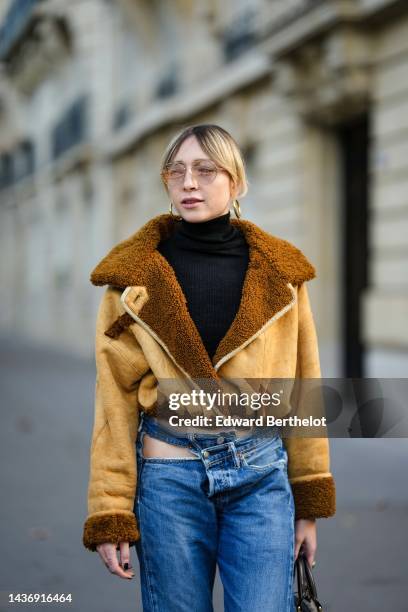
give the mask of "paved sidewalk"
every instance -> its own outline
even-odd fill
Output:
[[[0,506],[1,532],[0,612],[15,610],[68,610],[75,612],[141,611],[138,577],[131,581],[125,581],[109,574],[96,553],[86,551],[81,543],[83,521],[86,515],[86,495],[89,459],[89,443],[93,422],[94,366],[92,360],[80,359],[18,341],[3,339],[0,343],[0,372],[2,421],[0,448],[2,502]],[[325,612],[382,612],[386,610],[408,610],[407,554],[408,546],[408,439],[365,440],[337,440],[331,440],[331,461],[337,489],[337,513],[335,518],[318,520],[318,548],[314,573]],[[8,593],[72,593],[72,604],[8,604]],[[217,575],[214,597],[214,612],[222,612],[222,588]],[[137,573],[137,558],[133,551],[133,563]]]

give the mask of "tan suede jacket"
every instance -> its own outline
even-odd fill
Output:
[[[198,379],[241,378],[321,378],[317,338],[306,283],[316,276],[314,268],[299,249],[287,241],[269,234],[248,220],[230,219],[232,223],[242,230],[249,246],[250,260],[243,287],[241,303],[234,320],[211,361],[188,310],[185,297],[172,268],[156,248],[160,241],[170,235],[176,222],[171,214],[162,214],[153,218],[131,237],[115,246],[92,271],[91,280],[94,285],[107,285],[98,310],[96,329],[96,365],[95,412],[91,446],[88,497],[88,512],[83,531],[83,545],[94,552],[98,543],[128,541],[132,546],[140,536],[133,509],[137,483],[136,442],[140,411],[154,412],[157,402],[157,379],[190,378]],[[288,473],[295,501],[295,519],[329,517],[335,514],[335,484],[330,469],[328,437],[289,437],[283,439],[288,453]]]

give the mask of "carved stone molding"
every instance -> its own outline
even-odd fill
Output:
[[[4,62],[4,68],[8,77],[17,90],[25,94],[31,93],[56,65],[66,57],[70,49],[70,34],[64,19],[50,15],[40,16],[36,15],[33,19],[31,25],[24,37],[18,41]]]
[[[368,33],[359,29],[354,25],[339,25],[336,29],[321,38],[305,44],[294,51],[277,59],[275,67],[275,84],[281,93],[290,98],[299,114],[311,120],[329,124],[335,123],[366,109],[369,102],[371,89],[372,39]]]

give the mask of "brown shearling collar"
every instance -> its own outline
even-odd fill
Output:
[[[172,267],[156,248],[160,241],[171,235],[177,220],[171,214],[165,213],[152,218],[135,233],[114,247],[92,271],[91,281],[95,286],[111,285],[122,289],[131,288],[140,297],[138,309],[133,312],[163,345],[168,353],[185,373],[195,378],[207,378],[218,379],[217,368],[231,355],[250,342],[275,316],[289,308],[294,299],[294,292],[290,287],[316,277],[315,268],[300,250],[288,241],[269,234],[248,220],[231,219],[231,223],[242,231],[249,246],[249,263],[243,287],[240,306],[233,322],[218,346],[212,362],[207,352],[197,329],[189,313],[185,297]],[[136,320],[126,311],[105,333],[112,337],[118,337],[122,330]]]

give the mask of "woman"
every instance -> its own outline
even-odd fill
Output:
[[[187,127],[169,144],[163,159],[161,177],[171,203],[169,213],[156,216],[131,237],[114,247],[92,272],[91,281],[96,285],[107,285],[97,316],[96,343],[97,375],[87,514],[82,542],[91,551],[97,550],[110,571],[123,578],[131,578],[129,546],[137,545],[144,611],[212,611],[212,589],[217,563],[223,584],[225,611],[288,611],[293,610],[292,582],[294,562],[301,546],[313,566],[316,547],[316,519],[335,514],[335,485],[329,466],[328,437],[281,437],[277,429],[269,429],[267,439],[255,426],[245,429],[222,427],[172,427],[158,411],[158,384],[161,380],[218,382],[223,379],[321,378],[317,339],[305,281],[315,277],[315,269],[297,247],[268,233],[241,217],[237,198],[248,191],[243,160],[235,140],[222,127],[206,124]],[[229,218],[232,202],[237,219]]]

